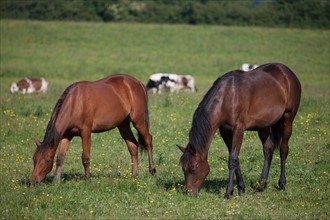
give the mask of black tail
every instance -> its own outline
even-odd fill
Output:
[[[271,135],[272,141],[275,147],[275,148],[279,148],[280,144],[281,146],[282,138],[282,125],[281,120],[275,124],[271,127]]]

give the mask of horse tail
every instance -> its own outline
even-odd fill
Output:
[[[144,123],[145,127],[149,133],[149,125],[150,127],[149,119],[148,102],[148,95],[146,91],[145,95],[146,93],[146,102],[144,112]],[[140,132],[138,132],[138,145],[140,150],[140,154],[141,153],[146,150],[147,150],[147,147],[143,137],[142,136]]]
[[[275,124],[271,127],[271,139],[275,148],[279,148],[280,145],[282,141],[282,125],[281,120]]]

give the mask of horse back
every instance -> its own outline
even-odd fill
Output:
[[[279,83],[285,94],[286,98],[286,111],[294,112],[294,115],[298,109],[301,97],[301,85],[299,80],[293,71],[286,66],[282,64],[267,64],[265,65],[260,67],[260,69],[268,74],[269,74]]]
[[[126,117],[131,114],[138,100],[145,100],[146,91],[142,83],[132,77],[122,74],[115,74],[94,82],[84,81],[75,83],[70,90],[68,95],[62,107],[61,116],[59,116],[67,120],[60,120],[65,124],[58,130],[66,130],[74,135],[78,135],[82,129],[88,129],[93,132],[101,132],[113,129],[123,122]]]
[[[235,71],[228,73],[218,82],[222,86],[219,86],[218,95],[216,99],[221,105],[220,111],[216,111],[218,115],[222,115],[221,117],[217,116],[222,120],[220,123],[235,126],[235,124],[240,123],[247,129],[256,129],[269,126],[273,124],[281,118],[285,112],[292,112],[293,118],[296,113],[299,105],[301,89],[299,81],[294,73],[287,67],[281,64],[266,64],[251,71],[245,72],[239,71]]]

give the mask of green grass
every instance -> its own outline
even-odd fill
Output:
[[[0,90],[1,94],[0,151],[1,174],[0,183],[0,194],[1,198],[0,215],[2,219],[110,219],[311,219],[329,219],[330,189],[329,178],[330,166],[328,162],[330,154],[329,127],[329,59],[329,31],[240,27],[94,23],[13,21],[0,20]],[[279,175],[279,154],[275,153],[266,192],[256,193],[253,187],[259,177],[263,161],[262,148],[255,132],[246,132],[240,155],[241,167],[247,187],[245,196],[237,196],[237,191],[231,200],[224,199],[227,175],[227,150],[218,134],[214,137],[209,155],[211,170],[197,199],[183,194],[184,177],[178,162],[181,155],[175,144],[186,145],[193,112],[205,93],[217,77],[232,69],[238,69],[243,62],[260,64],[270,62],[281,62],[289,66],[300,78],[303,90],[301,106],[295,121],[287,165],[287,190],[281,191],[276,188]],[[149,97],[150,120],[154,146],[154,157],[158,176],[154,178],[149,175],[146,154],[140,156],[139,177],[135,179],[130,176],[130,158],[127,148],[117,130],[92,135],[91,181],[84,181],[81,160],[81,139],[74,138],[63,167],[63,181],[59,184],[52,184],[54,169],[40,187],[27,187],[26,182],[32,172],[33,166],[32,156],[35,149],[33,142],[35,135],[42,139],[53,108],[58,98],[66,87],[73,82],[81,80],[95,80],[117,72],[130,74],[146,83],[149,75],[155,72],[172,72],[194,75],[199,92],[195,94],[188,93],[153,95]],[[49,81],[49,93],[31,95],[9,94],[9,84],[25,76],[46,77]]]

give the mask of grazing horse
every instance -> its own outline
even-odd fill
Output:
[[[149,171],[153,176],[156,172],[153,161],[152,146],[152,137],[149,131],[149,119],[147,101],[147,92],[144,86],[141,82],[130,76],[123,74],[115,74],[94,82],[85,81],[74,83],[66,89],[59,99],[55,107],[45,133],[44,139],[42,143],[36,138],[35,141],[37,148],[33,156],[34,164],[34,169],[29,182],[34,185],[40,183],[48,173],[52,170],[54,157],[59,143],[61,143],[56,162],[56,173],[53,181],[59,181],[61,177],[61,171],[65,156],[71,141],[74,136],[80,136],[82,140],[82,161],[85,171],[86,178],[90,178],[90,171],[89,167],[90,163],[91,133],[104,132],[117,127],[122,137],[125,141],[131,156],[132,168],[133,177],[138,175],[138,146],[147,149],[149,160]],[[135,138],[129,126],[131,121],[138,132],[139,143]]]
[[[203,99],[194,113],[192,125],[189,135],[189,142],[186,148],[178,146],[183,153],[180,160],[184,172],[185,180],[186,190],[193,195],[197,196],[209,172],[208,157],[209,146],[216,131],[219,131],[229,151],[228,167],[229,171],[229,175],[225,197],[229,198],[233,193],[234,174],[236,177],[239,194],[244,193],[245,187],[239,163],[239,154],[245,130],[256,130],[263,145],[264,163],[259,183],[256,190],[263,191],[267,185],[267,180],[274,150],[276,147],[280,147],[281,168],[281,172],[279,180],[279,188],[284,189],[286,184],[285,169],[285,165],[289,147],[288,142],[292,132],[292,125],[299,106],[301,94],[301,86],[299,81],[295,74],[287,67],[281,64],[266,64],[254,70],[245,72],[239,70],[229,72],[216,80]]]

